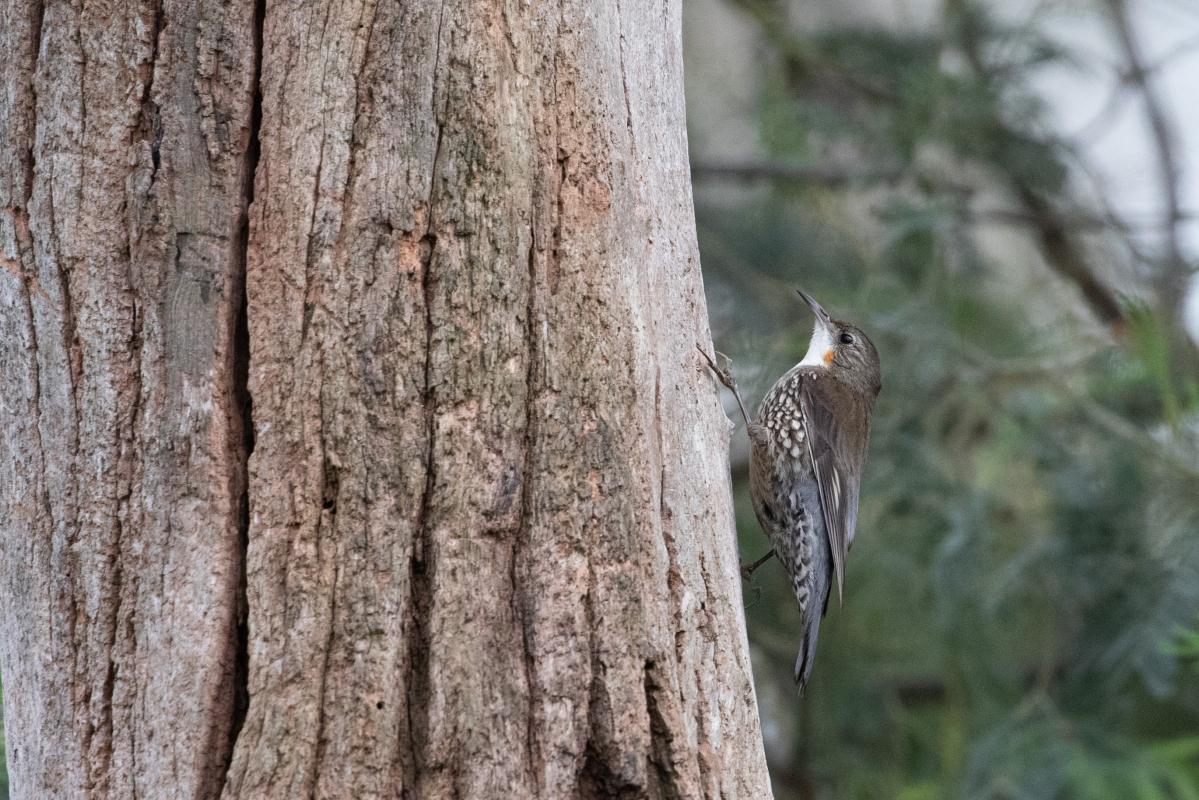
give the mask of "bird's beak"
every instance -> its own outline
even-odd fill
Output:
[[[816,300],[802,290],[796,289],[797,293],[806,303],[810,307],[820,324],[827,330],[832,330],[833,324],[830,316],[825,310]]]
[[[830,366],[835,356],[835,347],[834,342],[835,324],[827,312],[818,302],[801,290],[797,289],[797,293],[808,305],[814,313],[816,320],[813,332],[806,355],[800,363],[806,366]]]

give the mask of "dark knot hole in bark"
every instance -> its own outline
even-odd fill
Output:
[[[326,461],[324,465],[324,478],[322,490],[322,509],[336,514],[337,499],[339,490],[339,471],[336,466]]]

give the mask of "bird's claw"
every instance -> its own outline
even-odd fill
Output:
[[[774,550],[772,549],[763,556],[753,563],[747,565],[743,564],[740,567],[741,574],[744,581],[748,581],[756,570],[774,556]]]
[[[696,342],[696,347],[704,359],[708,366],[724,386],[732,391],[737,392],[736,382],[731,372],[732,359],[718,351],[714,351],[721,363],[717,363],[700,344]]]
[[[732,374],[731,369],[732,360],[727,356],[716,351],[716,355],[723,360],[723,366],[719,366],[700,344],[696,343],[697,348],[712,371],[726,388],[732,392],[738,404],[738,407],[749,431],[751,424],[748,412],[742,399],[735,379]]]

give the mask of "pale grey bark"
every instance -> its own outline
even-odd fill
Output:
[[[16,796],[30,798],[134,797],[172,786],[169,796],[212,796],[223,780],[233,719],[244,463],[241,403],[233,375],[244,256],[245,187],[254,75],[253,10],[218,3],[70,3],[6,1],[0,4],[3,89],[0,99],[0,332],[0,590],[3,606],[0,664],[4,679],[8,766]]]
[[[269,2],[264,9],[206,0],[74,5],[0,0],[0,45],[18,56],[3,65],[0,160],[0,425],[0,570],[9,764],[17,797],[761,797],[769,795],[742,619],[727,474],[728,426],[693,345],[708,340],[687,173],[678,2]]]

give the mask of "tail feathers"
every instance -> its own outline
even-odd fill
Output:
[[[795,665],[794,678],[799,687],[799,692],[802,696],[810,677],[814,663],[819,630],[822,615],[816,613],[812,613],[801,641]]]

